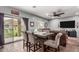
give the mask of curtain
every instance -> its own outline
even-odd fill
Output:
[[[1,47],[4,43],[4,14],[2,13],[0,13],[0,45]]]

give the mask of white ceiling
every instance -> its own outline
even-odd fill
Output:
[[[46,15],[50,13],[51,13],[60,9],[63,10],[63,11],[65,14],[61,16],[64,17],[70,16],[74,15],[79,14],[79,7],[73,6],[36,6],[36,8],[33,8],[33,6],[15,6],[12,8],[15,8],[29,13],[42,17],[47,19],[51,19],[52,18]]]

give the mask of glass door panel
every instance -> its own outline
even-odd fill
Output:
[[[12,18],[6,17],[4,17],[4,39],[5,43],[13,42],[13,25]]]
[[[22,39],[21,38],[21,20],[17,18],[14,18],[13,21],[13,27],[14,37],[14,41]]]
[[[4,17],[4,39],[5,43],[13,42],[17,40],[20,40],[21,38],[21,20],[18,18],[13,17],[13,18],[8,17]]]

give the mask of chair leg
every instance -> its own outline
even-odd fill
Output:
[[[28,44],[30,43],[26,43],[27,51],[28,53],[29,49],[28,51],[29,45]]]
[[[55,52],[59,52],[60,50],[59,46],[58,48],[55,48]]]
[[[46,52],[46,45],[44,45],[44,52]]]
[[[30,52],[30,50],[31,46],[30,48],[31,43],[29,42],[28,48],[28,52]]]
[[[55,52],[57,52],[57,48],[55,48]]]
[[[34,53],[35,51],[35,46],[37,45],[34,45]]]
[[[58,47],[58,51],[60,51],[60,47]]]
[[[38,47],[41,48],[41,45],[39,41],[38,43]]]
[[[36,46],[36,50],[38,45],[38,44],[34,45]]]

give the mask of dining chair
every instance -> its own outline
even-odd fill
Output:
[[[23,35],[23,50],[26,46],[27,49],[27,53],[28,51],[28,35],[26,31],[22,31]]]
[[[49,33],[50,31],[50,29],[42,29],[43,32],[45,32]]]
[[[32,51],[34,52],[40,49],[41,48],[39,40],[34,34],[35,33],[28,33],[28,38],[29,38],[28,42],[29,42],[28,46],[29,48],[29,52]]]
[[[56,50],[54,51],[58,51],[59,50],[60,38],[63,34],[61,33],[57,33],[56,37],[55,35],[55,40],[50,39],[44,42],[44,49],[46,52],[47,48],[50,52],[49,47],[50,47],[54,49]]]

